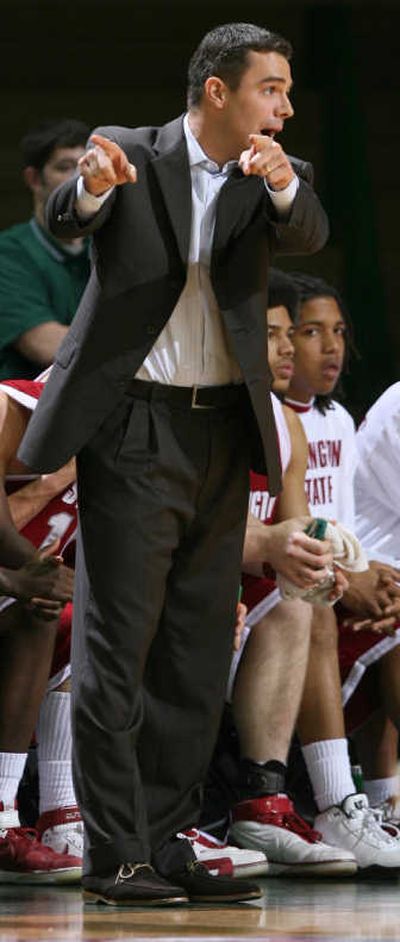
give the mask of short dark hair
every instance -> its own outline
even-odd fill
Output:
[[[274,268],[270,268],[268,278],[268,309],[281,306],[285,307],[288,312],[290,319],[295,323],[298,316],[298,310],[299,296],[295,285],[292,279],[286,273]]]
[[[316,298],[327,297],[333,298],[336,302],[347,328],[345,339],[345,352],[344,367],[347,371],[351,353],[357,353],[353,337],[353,327],[349,313],[343,298],[337,289],[322,278],[306,273],[295,271],[289,274],[297,291],[299,300],[298,311],[303,303]],[[332,396],[318,394],[315,398],[315,407],[323,414],[332,407]],[[335,388],[335,398],[343,399],[343,389],[339,378],[338,383]]]
[[[283,56],[289,61],[292,55],[291,43],[279,35],[257,25],[245,23],[228,23],[215,28],[205,35],[190,59],[188,70],[188,107],[195,107],[200,103],[206,79],[212,75],[216,75],[224,81],[232,91],[239,86],[243,74],[246,70],[248,62],[248,55],[249,51],[264,52],[276,52]]]
[[[58,147],[70,147],[85,146],[90,133],[89,127],[82,121],[74,119],[60,119],[56,120],[45,120],[25,134],[20,143],[23,167],[32,166],[39,170],[43,168],[53,152]]]

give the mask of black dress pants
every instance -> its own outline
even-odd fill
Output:
[[[127,396],[77,458],[81,537],[78,543],[72,665],[72,685],[75,788],[85,827],[84,873],[110,872],[122,862],[162,860],[163,849],[178,831],[197,823],[203,784],[218,730],[231,655],[248,497],[249,457],[247,396],[242,391],[228,407],[199,409],[155,397],[148,401]]]

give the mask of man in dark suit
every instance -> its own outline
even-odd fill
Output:
[[[160,128],[106,128],[91,137],[91,146],[80,164],[81,178],[61,187],[48,203],[48,222],[56,236],[94,235],[94,255],[91,279],[33,420],[21,454],[29,465],[50,470],[77,453],[82,545],[78,554],[75,608],[74,677],[75,783],[86,831],[84,885],[86,898],[116,904],[253,898],[260,894],[254,885],[211,876],[194,862],[190,844],[175,835],[194,823],[198,815],[202,784],[217,731],[230,659],[248,496],[249,466],[268,471],[271,494],[279,489],[280,473],[265,354],[265,320],[267,272],[271,251],[310,253],[323,246],[327,236],[326,217],[311,187],[311,166],[288,158],[274,137],[293,113],[290,101],[290,46],[283,38],[250,24],[227,24],[204,36],[189,65],[188,114]],[[318,579],[327,560],[321,554]]]

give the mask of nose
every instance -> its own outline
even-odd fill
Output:
[[[280,337],[279,348],[279,354],[287,356],[293,359],[295,350],[293,342],[291,338],[287,335],[283,335]]]
[[[285,119],[293,117],[294,113],[294,109],[287,93],[282,92],[281,98],[280,109],[280,116]]]
[[[329,330],[324,333],[324,352],[336,352],[340,350],[342,343],[342,339],[341,335],[332,330]]]

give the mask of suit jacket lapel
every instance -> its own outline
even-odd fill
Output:
[[[233,172],[221,190],[218,202],[213,244],[213,255],[217,255],[219,251],[225,247],[229,238],[234,231],[238,232],[247,225],[252,216],[256,206],[264,194],[263,180],[255,176],[245,177],[238,167]]]
[[[189,249],[191,218],[191,178],[186,143],[183,131],[183,119],[179,118],[165,126],[161,129],[155,144],[157,155],[154,159],[152,165],[156,174],[165,202],[172,226],[174,230],[181,259],[186,268]]]

